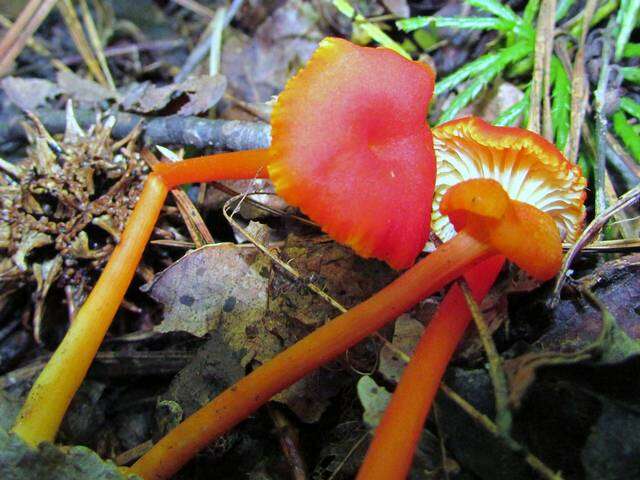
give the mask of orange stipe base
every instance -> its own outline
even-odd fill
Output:
[[[280,391],[294,383],[313,370],[335,358],[356,343],[394,319],[420,301],[460,276],[466,269],[490,255],[491,251],[486,245],[463,233],[440,247],[437,251],[421,261],[371,298],[332,320],[245,377],[188,418],[163,438],[132,467],[132,472],[142,476],[146,480],[157,480],[169,478],[200,450],[248,416]]]
[[[471,315],[460,287],[456,283],[448,292],[424,332],[408,365],[405,370],[379,425],[358,475],[357,480],[400,480],[406,478],[410,469],[415,450],[427,417],[447,366],[471,319]],[[472,267],[464,276],[477,302],[481,301],[493,284],[504,263],[504,256],[498,255],[489,258]],[[388,454],[393,445],[393,455]]]

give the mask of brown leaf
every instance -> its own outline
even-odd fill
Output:
[[[293,72],[307,61],[324,35],[318,28],[319,15],[310,4],[301,0],[288,0],[257,28],[255,34],[250,37],[238,31],[233,32],[225,41],[221,57],[222,69],[227,76],[233,95],[246,102],[264,102],[280,92]]]
[[[424,330],[424,325],[410,316],[406,314],[399,317],[395,323],[395,329],[392,342],[393,346],[410,356],[412,355],[421,337]],[[382,375],[387,379],[394,382],[398,382],[405,366],[405,362],[392,349],[385,345],[380,352],[380,361],[379,370]]]
[[[60,88],[54,83],[48,80],[36,78],[29,78],[7,77],[0,82],[0,85],[12,102],[23,110],[33,111],[37,108],[46,104],[46,100],[55,96],[61,93]]]
[[[259,261],[255,249],[239,247],[231,244],[223,244],[204,247],[189,253],[165,270],[157,275],[153,282],[146,287],[152,297],[164,305],[163,322],[155,328],[158,332],[185,331],[200,337],[213,330],[223,331],[224,340],[240,349],[245,346],[247,338],[246,328],[257,323],[265,316],[267,309],[267,297],[268,279],[263,276],[261,271],[265,264]]]
[[[163,322],[155,329],[161,332],[180,330],[201,336],[208,332],[215,332],[231,351],[242,356],[242,366],[254,360],[264,362],[305,336],[309,331],[337,314],[334,308],[309,290],[303,282],[293,281],[274,270],[269,260],[253,248],[224,244],[204,247],[190,253],[158,275],[148,287],[150,294],[164,305]],[[349,249],[326,239],[301,239],[291,235],[279,256],[303,275],[347,306],[360,302],[389,282],[395,276],[382,262],[362,260]],[[312,422],[318,419],[328,404],[328,400],[340,385],[338,374],[321,368],[316,373],[277,396],[276,400],[284,402],[304,421]]]
[[[210,76],[208,75],[191,77],[184,81],[180,86],[180,90],[188,95],[189,100],[177,113],[185,116],[198,114],[207,111],[218,103],[225,91],[227,86],[227,82],[225,77],[221,75]]]
[[[57,73],[57,82],[58,86],[62,92],[78,102],[83,102],[93,104],[106,100],[111,100],[116,98],[117,94],[95,82],[81,77],[70,71],[64,70]]]
[[[165,108],[174,99],[186,94],[188,99],[176,114],[186,116],[199,114],[207,111],[216,105],[222,97],[226,89],[226,78],[221,75],[210,76],[206,75],[190,77],[183,82],[160,86],[147,82],[130,87],[122,102],[123,107],[127,110],[140,113],[156,112]]]

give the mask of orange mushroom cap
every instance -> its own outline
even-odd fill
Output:
[[[410,267],[425,244],[429,230],[431,201],[435,182],[435,162],[431,134],[425,121],[434,83],[433,71],[421,63],[409,61],[389,49],[361,47],[337,38],[329,38],[322,41],[307,65],[290,80],[279,97],[272,115],[272,134],[271,159],[268,169],[277,191],[288,203],[297,206],[336,240],[350,246],[361,256],[381,259],[398,269]]]
[[[433,206],[432,229],[443,240],[449,240],[455,233],[454,227],[441,208],[441,203],[446,192],[453,186],[466,180],[483,178],[496,180],[506,192],[510,199],[528,204],[550,215],[560,232],[561,237],[567,241],[574,241],[580,233],[585,215],[584,203],[586,182],[579,167],[567,161],[554,145],[535,133],[519,128],[493,126],[476,117],[468,117],[451,121],[436,127],[433,131],[438,170],[438,174]]]
[[[464,230],[474,237],[493,247],[497,252],[501,253],[537,280],[544,281],[554,277],[560,267],[562,259],[562,251],[560,234],[555,221],[550,215],[526,203],[510,199],[500,183],[491,179],[474,179],[459,183],[449,189],[443,197],[440,207],[442,214],[447,215],[458,231]]]

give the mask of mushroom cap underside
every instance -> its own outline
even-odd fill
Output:
[[[493,126],[476,117],[467,117],[448,122],[433,129],[438,173],[433,205],[432,230],[443,240],[449,240],[455,233],[454,226],[440,210],[442,199],[448,189],[462,181],[481,178],[497,180],[511,199],[531,205],[548,214],[553,218],[563,238],[567,241],[576,241],[582,227],[585,215],[584,203],[586,182],[579,167],[568,162],[555,146],[537,134],[520,128]]]

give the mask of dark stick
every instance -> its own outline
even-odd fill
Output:
[[[270,141],[270,127],[267,123],[227,120],[213,120],[192,116],[146,117],[129,113],[115,112],[116,124],[113,130],[114,138],[124,138],[136,125],[141,124],[143,139],[150,144],[181,145],[202,148],[210,146],[234,151],[269,147]],[[26,136],[21,124],[27,117],[21,115],[15,115],[5,119],[0,119],[0,144],[25,140]],[[66,124],[66,113],[61,110],[42,109],[34,112],[49,132],[53,134],[64,132]],[[81,127],[86,128],[95,123],[95,112],[88,110],[75,110],[75,116]]]

